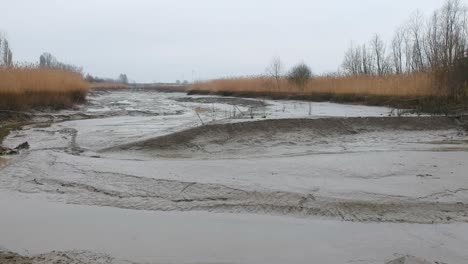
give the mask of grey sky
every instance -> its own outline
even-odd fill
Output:
[[[195,70],[195,79],[202,79],[263,73],[273,56],[279,56],[288,67],[298,62],[307,62],[316,73],[335,71],[339,67],[344,52],[351,42],[365,42],[375,33],[379,33],[386,39],[390,38],[395,28],[406,20],[417,8],[424,14],[428,14],[443,5],[444,0],[284,0],[83,0],[0,0],[2,11],[0,17],[0,31],[4,31],[10,40],[16,61],[36,61],[42,52],[51,52],[61,61],[83,66],[86,72],[105,77],[114,77],[123,72],[136,81],[171,81],[184,78],[190,81]]]

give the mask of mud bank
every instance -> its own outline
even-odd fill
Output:
[[[100,152],[133,151],[142,150],[155,156],[174,157],[187,157],[200,155],[207,157],[220,154],[243,155],[261,148],[266,150],[256,152],[261,153],[275,152],[281,154],[281,150],[274,150],[282,146],[294,148],[300,152],[306,151],[313,152],[323,152],[338,151],[335,146],[350,143],[371,144],[376,138],[380,138],[380,144],[386,140],[399,140],[393,136],[399,133],[412,133],[414,142],[431,139],[430,137],[418,139],[417,132],[424,131],[431,131],[441,135],[445,134],[448,145],[450,130],[453,143],[457,143],[457,138],[462,139],[466,132],[467,126],[456,119],[444,117],[395,117],[389,118],[367,117],[365,118],[332,118],[310,119],[289,119],[267,120],[206,125],[142,141],[122,145],[101,150]],[[359,148],[354,148],[355,152]]]
[[[319,217],[355,222],[374,222],[445,223],[468,222],[468,180],[466,176],[467,152],[402,151],[314,155],[287,157],[222,160],[117,160],[77,156],[49,151],[35,151],[3,168],[0,183],[2,189],[34,194],[43,194],[53,200],[69,203],[114,207],[137,210],[172,211],[199,211],[261,214],[312,218]],[[340,160],[340,166],[336,166],[336,160]]]
[[[0,252],[0,263],[5,264],[98,264],[138,264],[135,262],[129,262],[116,259],[106,255],[83,251],[71,251],[65,252],[53,251],[49,253],[32,256],[24,256],[11,252]],[[424,259],[411,256],[404,256],[384,263],[387,264],[440,264],[440,262],[435,263]]]
[[[263,101],[250,99],[231,97],[196,97],[198,98],[190,97],[181,97],[183,98],[178,97],[180,98],[175,98],[176,101],[181,102],[195,103],[208,104],[212,104],[216,103],[227,104],[236,106],[251,107],[265,107],[267,104]]]
[[[130,264],[130,262],[120,260],[116,260],[116,259],[104,254],[99,254],[91,252],[85,251],[69,251],[65,252],[55,251],[48,253],[31,256],[23,256],[16,253],[5,251],[0,251],[0,263],[3,264],[99,264]]]
[[[355,222],[370,222],[415,223],[426,224],[463,222],[468,223],[468,204],[461,202],[439,201],[440,197],[463,195],[468,189],[463,188],[435,194],[431,197],[393,197],[384,195],[364,198],[340,198],[321,195],[312,191],[308,194],[297,193],[282,191],[250,191],[227,186],[220,184],[209,184],[149,179],[139,179],[138,183],[130,184],[128,179],[132,175],[112,175],[116,183],[108,183],[107,187],[102,180],[96,180],[97,184],[79,183],[65,180],[41,179],[32,179],[31,184],[36,185],[35,189],[52,194],[71,195],[70,203],[77,198],[73,193],[80,193],[87,196],[86,203],[93,205],[118,207],[127,209],[169,211],[199,211],[277,215],[285,215],[299,217],[323,217]],[[138,191],[126,191],[125,188],[138,188]],[[145,202],[135,202],[142,199]],[[117,184],[124,185],[119,188]],[[98,172],[95,177],[100,177]]]

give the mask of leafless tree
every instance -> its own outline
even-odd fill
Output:
[[[375,35],[370,43],[370,50],[365,44],[356,46],[351,45],[345,54],[345,57],[342,64],[342,67],[346,74],[355,75],[382,75],[390,73],[392,69],[391,66],[391,58],[386,52],[386,45],[378,35]]]
[[[465,51],[466,47],[466,9],[461,5],[459,0],[448,0],[440,11],[441,22],[440,26],[442,31],[442,56],[443,64],[446,68],[450,68],[454,63],[456,59],[462,57]]]
[[[411,65],[412,71],[425,71],[425,61],[423,49],[423,32],[424,28],[423,17],[420,12],[416,12],[411,19],[409,23],[409,35],[412,42],[411,48],[411,58],[412,56]]]
[[[345,53],[343,61],[341,66],[345,72],[345,73],[350,75],[354,75],[358,74],[355,66],[356,64],[354,60],[354,53],[355,51],[353,46],[350,46],[346,52]]]
[[[272,77],[275,81],[276,85],[276,88],[279,92],[281,89],[281,81],[283,70],[283,65],[281,60],[279,57],[275,57],[272,61],[271,63],[266,70],[268,75]]]
[[[361,60],[362,66],[362,70],[361,74],[367,75],[371,75],[374,74],[375,69],[373,61],[374,61],[374,57],[373,52],[368,50],[366,45],[364,43],[361,48],[362,59]]]
[[[52,54],[48,53],[44,53],[40,56],[39,63],[41,67],[45,67],[52,68],[56,66],[58,62],[57,60]]]
[[[126,74],[120,74],[118,78],[118,81],[125,84],[128,84],[128,78]]]
[[[342,67],[346,74],[353,75],[359,75],[363,73],[362,65],[363,65],[362,55],[360,46],[354,47],[352,43],[351,45],[346,52],[345,55],[342,65]]]
[[[1,61],[0,65],[2,65],[6,67],[10,67],[13,66],[13,54],[10,48],[8,40],[0,35],[0,49]]]
[[[440,21],[438,12],[434,12],[427,24],[426,33],[424,44],[425,57],[427,57],[428,67],[433,70],[437,68],[441,65],[441,44],[442,38],[441,40],[442,35],[440,33]]]
[[[413,58],[412,54],[413,48],[413,44],[408,30],[406,30],[404,35],[403,36],[403,41],[404,45],[403,49],[404,59],[404,72],[409,73],[413,71]]]
[[[396,74],[402,74],[404,71],[403,60],[404,54],[403,50],[404,40],[404,35],[405,33],[403,28],[398,28],[400,29],[397,29],[392,40],[392,54],[394,70]]]
[[[376,71],[377,75],[383,75],[383,62],[385,54],[385,46],[382,40],[378,34],[375,34],[372,39],[371,42],[372,51],[375,57],[375,59]]]

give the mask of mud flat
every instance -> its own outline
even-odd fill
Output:
[[[49,253],[35,255],[33,256],[19,255],[19,254],[7,251],[0,251],[0,263],[5,264],[53,264],[57,263],[64,264],[99,263],[118,264],[130,264],[130,262],[115,259],[107,255],[84,251],[71,251],[63,252],[53,251]]]
[[[312,259],[322,263],[382,263],[408,254],[443,263],[468,263],[466,232],[468,223],[468,139],[465,121],[447,117],[392,116],[393,109],[323,103],[311,104],[298,101],[261,101],[255,102],[223,101],[216,97],[204,96],[187,97],[183,94],[117,90],[92,94],[88,104],[76,109],[54,113],[36,113],[35,122],[11,133],[4,141],[5,146],[12,148],[27,141],[31,147],[5,159],[0,171],[0,246],[29,257],[56,250],[60,252],[100,252],[116,258],[139,262],[161,263],[309,263]]]
[[[179,102],[185,102],[205,104],[225,104],[238,106],[249,107],[264,107],[267,105],[264,101],[248,99],[232,97],[178,97],[174,99]]]
[[[298,155],[304,152],[313,153],[350,152],[357,152],[367,145],[375,148],[379,145],[395,143],[417,143],[421,144],[440,139],[439,144],[459,144],[463,150],[465,146],[463,140],[467,129],[464,124],[454,118],[438,117],[400,117],[384,118],[374,117],[305,119],[275,119],[247,122],[240,122],[206,125],[138,142],[131,143],[101,150],[100,152],[133,151],[144,151],[152,156],[179,157],[189,157],[220,158],[229,153],[232,158],[245,158],[248,153],[252,153],[256,156],[269,155]]]
[[[22,195],[0,192],[0,209],[4,215],[0,220],[0,224],[9,226],[0,230],[2,243],[8,244],[7,249],[35,259],[39,256],[48,259],[69,257],[65,261],[82,260],[70,263],[129,263],[159,263],[258,263],[263,264],[278,263],[310,263],[311,258],[319,263],[354,263],[379,264],[410,254],[441,263],[465,263],[468,257],[466,253],[468,224],[444,224],[426,225],[402,223],[358,223],[321,219],[306,219],[263,215],[210,213],[202,212],[159,212],[139,210],[125,210],[108,207],[83,206],[43,201],[40,195]]]

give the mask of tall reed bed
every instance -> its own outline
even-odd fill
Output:
[[[414,73],[410,74],[379,76],[325,76],[315,77],[302,87],[298,86],[284,78],[278,79],[267,77],[248,77],[221,79],[197,82],[192,85],[188,90],[209,93],[215,93],[219,94],[226,93],[256,93],[264,95],[274,95],[276,94],[304,96],[320,94],[327,94],[357,96],[382,96],[403,97],[426,96],[438,96],[445,95],[445,91],[438,83],[431,73]]]
[[[65,70],[33,67],[0,67],[0,110],[28,110],[38,108],[45,108],[47,107],[57,109],[69,107],[84,101],[90,85],[84,80],[81,74]]]

